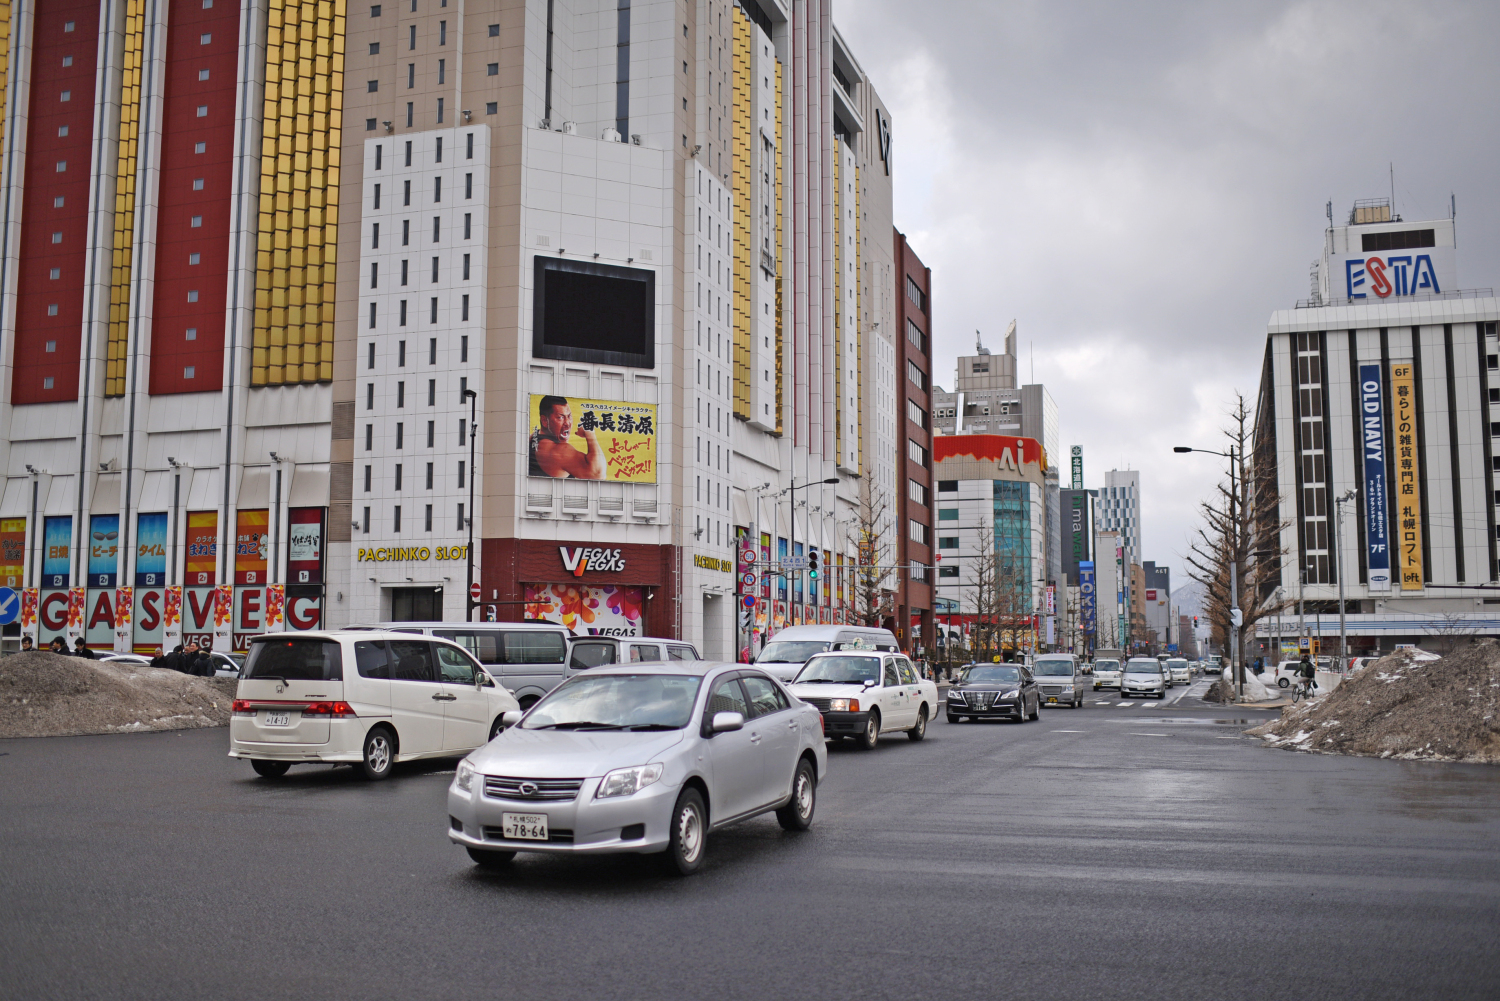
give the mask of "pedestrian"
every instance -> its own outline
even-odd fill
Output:
[[[81,636],[76,641],[75,648],[73,652],[73,656],[86,659],[97,659],[95,653],[87,646],[85,638]]]
[[[182,672],[195,676],[213,676],[214,672],[212,659],[208,651],[208,643],[201,647],[196,644],[190,644],[184,656]]]
[[[65,639],[60,636],[53,638],[49,645],[50,652],[64,656],[68,656],[69,652]]]
[[[21,652],[34,652],[34,647],[32,639],[29,635],[23,635],[21,641]]]

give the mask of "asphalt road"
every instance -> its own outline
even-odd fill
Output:
[[[706,871],[688,880],[662,877],[651,857],[568,859],[521,855],[506,875],[484,875],[444,836],[448,764],[402,768],[390,782],[368,785],[347,768],[295,768],[284,782],[265,782],[225,755],[227,731],[0,741],[0,998],[849,998],[1497,998],[1500,987],[1500,769],[1317,756],[1263,749],[1238,731],[1266,714],[1115,700],[1097,694],[1084,709],[1047,709],[1036,723],[933,724],[923,744],[888,736],[874,752],[834,746],[813,831],[791,836],[766,817],[712,837]]]

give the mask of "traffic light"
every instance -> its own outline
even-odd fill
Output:
[[[817,579],[819,575],[820,563],[820,558],[818,550],[814,548],[809,548],[808,555],[808,571],[810,579]]]
[[[1193,628],[1196,630],[1199,626],[1199,621],[1197,616],[1193,616]]]

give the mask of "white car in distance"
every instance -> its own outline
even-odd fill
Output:
[[[1191,682],[1191,669],[1188,661],[1183,658],[1169,658],[1165,663],[1165,667],[1170,673],[1170,679],[1174,684],[1179,682],[1186,684]]]
[[[1121,679],[1120,661],[1112,658],[1094,660],[1092,667],[1093,690],[1097,691],[1103,688],[1119,688]]]
[[[935,682],[920,677],[905,654],[871,651],[840,651],[814,655],[805,664],[790,687],[793,696],[817,708],[823,717],[825,735],[830,738],[852,737],[865,749],[875,748],[881,733],[904,730],[911,741],[921,741],[939,700]]]

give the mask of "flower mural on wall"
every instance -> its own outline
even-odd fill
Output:
[[[525,618],[557,622],[576,635],[639,635],[641,631],[642,608],[644,601],[644,589],[640,587],[620,586],[597,586],[566,584],[525,584]]]

